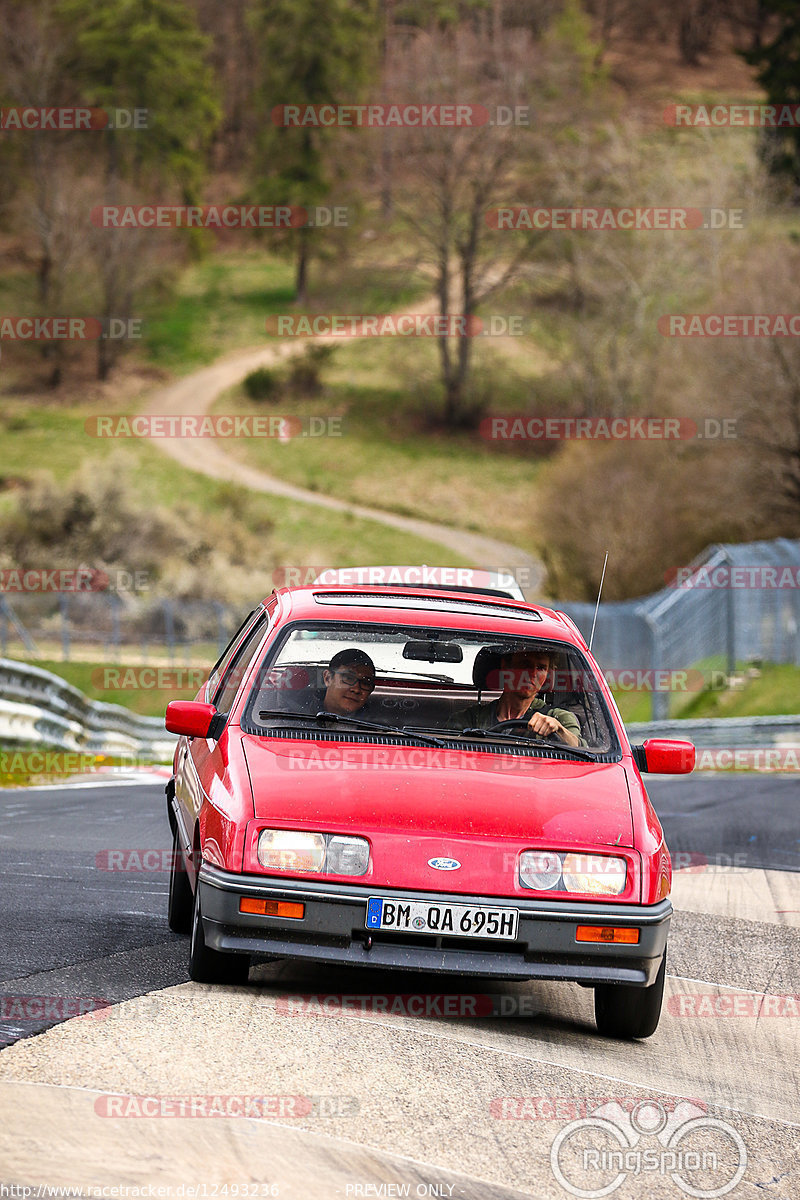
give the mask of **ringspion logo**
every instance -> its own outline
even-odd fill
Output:
[[[687,1101],[680,1103],[670,1112],[661,1100],[643,1100],[629,1113],[615,1101],[596,1108],[592,1113],[565,1126],[553,1141],[550,1155],[552,1171],[557,1181],[570,1195],[583,1198],[610,1195],[625,1182],[629,1175],[669,1178],[685,1193],[700,1200],[713,1200],[732,1191],[743,1177],[747,1164],[747,1149],[737,1130],[729,1123],[708,1115],[702,1107]]]

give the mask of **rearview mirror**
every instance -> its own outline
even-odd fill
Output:
[[[440,642],[431,638],[430,640],[410,641],[405,644],[403,650],[403,658],[416,661],[456,663],[460,663],[463,659],[463,650],[459,644],[450,642]]]
[[[634,759],[640,772],[667,774],[688,774],[694,769],[696,754],[695,746],[689,741],[652,738],[647,740],[641,745],[632,746]]]

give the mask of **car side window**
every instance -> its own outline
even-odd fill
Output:
[[[269,614],[264,611],[242,642],[238,650],[229,662],[212,702],[220,713],[229,712],[244,676],[262,640],[268,626]]]
[[[208,687],[208,695],[213,694],[218,687],[220,679],[224,674],[238,645],[242,639],[243,633],[254,624],[254,623],[262,609],[258,608],[250,612],[237,629],[209,672]]]

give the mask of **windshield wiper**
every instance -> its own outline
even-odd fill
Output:
[[[458,731],[461,735],[474,739],[492,738],[505,742],[511,742],[516,745],[537,745],[553,750],[565,751],[576,757],[585,761],[596,762],[596,753],[581,747],[575,747],[563,742],[553,742],[548,739],[519,736],[515,737],[495,731],[469,727]]]
[[[284,718],[306,720],[320,723],[324,721],[345,722],[366,730],[395,734],[401,736],[413,738],[431,745],[438,746],[443,744],[442,740],[429,735],[419,733],[406,727],[395,727],[366,721],[354,716],[328,712],[323,710],[315,714],[305,713],[294,713],[286,710],[267,709],[259,711],[259,717],[279,716]]]

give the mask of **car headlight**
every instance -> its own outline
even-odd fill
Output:
[[[369,843],[363,838],[334,835],[328,841],[326,862],[325,867],[326,873],[333,874],[359,876],[366,873],[369,862]]]
[[[319,873],[358,876],[366,874],[369,863],[369,842],[365,839],[340,835],[326,835],[321,833],[276,829],[264,829],[259,834],[257,844],[257,857],[261,866],[268,870]]]
[[[279,830],[264,829],[258,836],[257,855],[260,864],[270,870],[302,871],[319,873],[323,870],[326,848],[323,834],[288,830]]]
[[[519,859],[519,879],[522,886],[536,890],[551,890],[598,895],[618,895],[624,891],[627,877],[627,865],[625,859],[611,856],[536,850],[528,850],[521,853]]]
[[[553,888],[560,882],[562,873],[562,863],[558,854],[550,851],[525,851],[520,855],[519,869],[520,879],[524,886],[537,890],[548,890]]]
[[[563,865],[564,885],[567,891],[619,895],[624,890],[626,881],[626,863],[624,859],[613,857],[571,853],[564,856]]]

